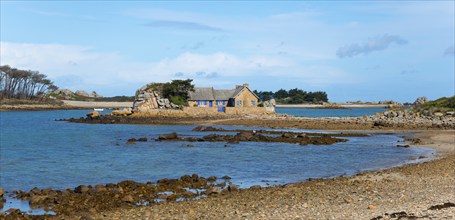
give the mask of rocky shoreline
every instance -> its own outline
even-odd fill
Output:
[[[8,215],[0,214],[0,218],[11,219],[56,219],[70,217],[76,219],[238,219],[372,219],[412,219],[455,218],[455,172],[447,167],[455,167],[454,118],[449,115],[431,116],[403,115],[388,112],[374,116],[351,118],[306,118],[283,115],[249,115],[234,117],[213,116],[199,117],[153,117],[117,116],[105,115],[94,118],[65,119],[64,121],[80,123],[127,124],[213,124],[258,126],[263,127],[336,130],[367,130],[371,132],[379,131],[430,130],[408,135],[409,144],[433,147],[438,150],[440,158],[429,162],[407,165],[386,170],[366,172],[350,177],[340,177],[325,179],[313,179],[305,182],[261,188],[239,189],[226,178],[220,182],[221,177],[207,177],[184,176],[178,179],[167,179],[151,183],[139,183],[128,181],[112,184],[92,186],[79,186],[74,189],[61,190],[35,189],[28,192],[16,192],[17,198],[30,199],[31,204],[44,206],[52,204],[54,210],[58,212],[58,216],[32,216],[15,211]],[[220,131],[218,128],[199,126],[197,131]],[[141,202],[153,204],[145,207],[138,206]],[[247,139],[256,136],[248,133],[248,137],[238,136]],[[246,132],[239,130],[227,131],[222,132]],[[167,202],[155,202],[160,198]],[[286,134],[281,133],[281,138],[286,138]],[[201,189],[196,192],[187,189]],[[219,137],[210,136],[215,140]],[[202,185],[194,186],[195,182]],[[255,131],[259,133],[266,131]]]
[[[241,115],[217,115],[195,116],[168,114],[170,115],[154,116],[133,115],[129,116],[103,115],[95,117],[60,119],[64,121],[79,123],[102,124],[213,124],[234,125],[253,126],[277,128],[291,128],[310,129],[333,130],[430,130],[448,130],[455,129],[455,115],[445,115],[441,114],[429,115],[424,115],[407,111],[386,111],[386,112],[371,116],[353,117],[312,118],[294,116],[279,114],[267,114],[257,115],[253,114]]]

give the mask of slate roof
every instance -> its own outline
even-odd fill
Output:
[[[229,100],[230,98],[234,98],[238,96],[241,92],[245,88],[249,90],[257,97],[257,95],[252,92],[248,87],[238,86],[234,89],[230,89],[226,90],[226,89],[223,90],[213,89],[213,87],[196,87],[194,88],[194,92],[192,91],[189,92],[189,99],[187,100]]]

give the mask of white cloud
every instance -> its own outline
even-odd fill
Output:
[[[56,84],[73,89],[98,90],[109,89],[114,90],[115,86],[126,85],[136,86],[150,82],[164,82],[176,77],[176,73],[199,73],[203,72],[208,74],[205,80],[215,77],[230,77],[237,76],[242,77],[260,74],[269,75],[278,75],[282,73],[276,69],[288,68],[293,65],[290,61],[280,58],[264,56],[239,57],[232,54],[221,52],[209,54],[184,53],[172,58],[166,58],[158,61],[140,62],[132,62],[116,53],[96,52],[94,48],[82,46],[57,44],[30,44],[6,42],[1,42],[1,65],[9,65],[15,68],[37,70],[46,75],[51,79],[56,81]]]

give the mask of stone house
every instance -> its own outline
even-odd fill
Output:
[[[189,91],[188,107],[198,107],[217,108],[223,112],[225,107],[233,107],[237,108],[246,107],[257,107],[259,97],[254,93],[250,89],[248,84],[243,84],[243,86],[237,85],[235,89],[221,90],[215,89],[212,87],[198,87],[194,88],[194,91]]]

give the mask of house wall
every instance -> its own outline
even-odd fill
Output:
[[[188,101],[188,107],[196,107],[194,106],[201,107],[207,107],[208,109],[209,105],[209,100],[205,100],[207,101],[207,104],[206,105],[200,104],[202,105],[198,105],[198,101]],[[217,101],[213,101],[213,105],[212,106],[213,108],[217,108],[219,106],[227,106],[228,102],[229,101],[225,100],[223,105],[220,100],[218,104],[217,105]]]
[[[256,97],[250,90],[246,89],[244,89],[235,99],[235,107],[257,107],[258,103],[258,99]],[[238,105],[239,102],[237,101],[241,101],[241,105]],[[255,104],[253,106],[252,102],[253,100]]]

